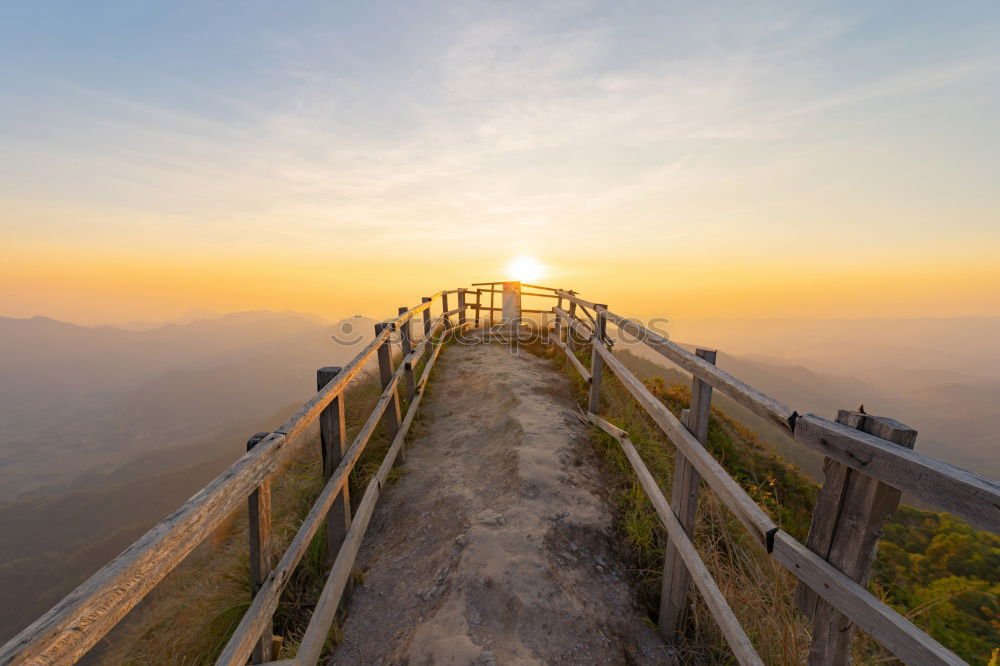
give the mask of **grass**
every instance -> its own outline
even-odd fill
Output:
[[[154,590],[106,640],[99,658],[103,663],[126,664],[168,663],[189,666],[212,665],[250,604],[247,534],[247,515],[245,507],[227,518],[225,522]],[[319,436],[314,429],[272,477],[273,546],[276,562],[290,542],[323,486]],[[294,655],[328,574],[325,533],[321,527],[284,589],[274,620],[275,634],[283,637],[283,645],[276,659]],[[344,394],[347,437],[351,442],[368,417],[382,392],[377,376],[368,375],[353,384]],[[379,424],[351,474],[349,484],[352,505],[356,505],[380,465],[391,443],[384,428]],[[343,638],[336,622],[328,636],[327,654]],[[395,469],[389,476],[390,483],[401,473]],[[424,367],[423,362],[414,369],[418,378]],[[408,405],[405,399],[400,402],[404,414]]]
[[[1000,607],[1000,592],[996,564],[1000,559],[1000,538],[973,529],[952,516],[903,507],[888,519],[868,590],[971,663],[1000,664]],[[713,492],[702,483],[695,539],[698,551],[766,664],[802,664],[808,652],[810,625],[792,604],[796,580],[760,550]],[[819,488],[794,466],[787,463],[750,430],[713,407],[706,448],[783,529],[804,543]],[[615,440],[593,427],[593,442],[612,478],[612,496],[617,508],[617,528],[633,566],[633,582],[639,598],[654,622],[658,609],[665,533]],[[604,373],[601,412],[604,417],[627,431],[667,498],[673,471],[673,446],[610,372]],[[684,662],[732,663],[732,658],[697,592],[682,633],[681,652]],[[657,364],[623,351],[615,355],[676,415],[691,402],[688,387],[663,379],[675,376]],[[855,663],[901,663],[867,635],[857,630],[852,647]],[[530,350],[553,360],[572,380],[579,405],[585,410],[589,390],[560,349],[537,347]],[[589,350],[582,350],[577,357],[589,367]]]
[[[104,661],[117,664],[165,663],[191,665],[213,663],[249,604],[245,509],[235,514],[157,587],[153,594],[111,637]],[[696,548],[766,664],[803,664],[810,642],[809,624],[793,605],[796,579],[766,554],[712,491],[702,484],[695,537]],[[706,447],[779,526],[801,541],[805,540],[818,488],[756,437],[750,430],[713,407]],[[605,469],[623,559],[628,565],[633,588],[651,623],[657,620],[665,537],[663,528],[616,440],[594,427],[591,439]],[[273,504],[276,552],[283,552],[321,488],[318,436],[313,435],[273,478]],[[611,373],[604,373],[601,415],[626,431],[668,499],[674,463],[674,447]],[[325,537],[320,530],[285,590],[275,617],[275,633],[285,638],[281,656],[293,655],[326,577]],[[712,616],[696,592],[676,644],[682,663],[736,663]],[[623,351],[619,357],[676,416],[691,402],[689,388],[663,380],[661,367]],[[367,484],[377,470],[391,442],[379,426],[350,478],[351,503],[359,501]],[[381,392],[377,378],[368,377],[345,393],[348,437],[356,435]],[[553,361],[571,380],[576,401],[585,410],[589,389],[560,349],[527,344],[525,350]],[[869,637],[857,631],[853,652],[857,663],[890,663],[896,661]],[[884,577],[871,591],[889,604],[895,592]],[[328,652],[343,638],[336,623],[329,634]],[[581,352],[578,358],[589,367],[589,354]]]
[[[800,664],[808,651],[808,627],[792,604],[796,581],[755,543],[729,509],[702,483],[696,523],[695,544],[713,577],[766,664]],[[617,529],[638,600],[652,622],[657,621],[666,533],[617,441],[596,427],[591,429],[593,443],[606,469]],[[707,448],[775,520],[796,537],[804,537],[809,525],[809,512],[801,509],[803,501],[785,502],[787,492],[813,498],[817,490],[758,441],[750,431],[713,408],[710,420]],[[674,464],[674,447],[613,374],[607,371],[603,377],[601,416],[627,431],[638,452],[668,499]],[[696,593],[676,644],[682,663],[736,663],[707,607]],[[585,411],[590,387],[583,381],[560,348],[535,346],[527,349],[552,361],[571,378],[577,403]],[[644,383],[677,417],[690,401],[690,389],[653,377]],[[589,353],[578,352],[578,358],[589,368]],[[625,356],[624,361],[642,360]]]

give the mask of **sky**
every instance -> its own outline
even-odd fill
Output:
[[[172,318],[187,310],[294,309],[333,317],[356,313],[380,317],[437,290],[510,277],[505,268],[515,256],[534,257],[545,269],[539,281],[576,290],[625,314],[674,317],[939,317],[1000,315],[1000,5],[995,2],[776,3],[566,2],[11,2],[0,3],[0,316],[46,316],[84,324]]]

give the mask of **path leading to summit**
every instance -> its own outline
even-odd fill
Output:
[[[586,426],[579,419],[567,378],[546,361],[502,345],[452,346],[443,351],[400,475],[379,502],[357,561],[365,581],[355,588],[333,664],[653,664],[670,662],[667,649],[637,607],[612,546],[612,514]]]

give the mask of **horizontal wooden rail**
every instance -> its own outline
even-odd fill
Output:
[[[415,394],[402,423],[374,478],[368,484],[357,511],[325,584],[301,642],[296,657],[296,664],[313,664],[318,663],[359,550],[375,505],[418,409],[432,369],[443,343],[443,339],[435,345],[434,350],[424,369]]]
[[[770,551],[773,535],[778,528],[772,520],[708,452],[700,443],[654,395],[600,342],[593,345],[606,364],[650,416],[691,463],[706,482],[765,549]]]
[[[575,292],[571,292],[563,290],[555,290],[556,295],[575,303],[580,306],[592,309],[596,309],[599,304],[583,299],[576,295]]]
[[[562,349],[571,363],[587,383],[591,383],[591,374],[573,352],[560,340],[553,337],[552,342]]]
[[[577,331],[580,336],[581,341],[590,339],[593,335],[593,329],[588,327],[588,325],[572,315],[564,309],[558,307],[554,307],[551,312],[562,316],[564,323],[568,324],[572,330]]]
[[[431,341],[430,337],[436,333],[439,326],[443,324],[443,316],[439,316],[431,319],[430,328],[430,336],[422,337],[419,343],[414,346],[410,354],[405,355],[401,363],[406,366],[406,370],[412,370],[418,359],[422,357],[426,349],[427,344]]]
[[[524,292],[522,290],[521,295],[523,297],[532,297],[555,298],[557,299],[562,297],[555,294]],[[498,293],[502,294],[504,290],[488,289],[479,289],[478,291],[481,293]]]
[[[251,492],[270,476],[288,456],[297,440],[375,355],[379,347],[391,334],[391,326],[377,336],[346,365],[336,378],[319,391],[292,416],[177,509],[0,648],[0,664],[73,664],[82,657],[200,543],[234,511],[242,506]],[[401,313],[390,322],[398,326],[431,305],[429,301]]]
[[[552,292],[521,295],[561,299],[552,310],[520,310],[524,313],[553,313],[573,337],[553,340],[591,387],[589,420],[618,440],[678,553],[740,663],[757,664],[761,662],[678,519],[625,432],[595,414],[600,404],[599,369],[605,364],[763,548],[828,603],[904,661],[923,664],[959,664],[963,662],[836,567],[782,531],[658,398],[613,355],[603,329],[607,320],[733,400],[791,432],[797,441],[866,476],[939,506],[979,528],[1000,534],[1000,483],[810,413],[805,417],[633,320],[608,312],[603,305],[580,298],[576,292],[521,283],[522,287]],[[332,474],[276,567],[264,580],[217,663],[243,666],[277,607],[283,586],[301,559],[383,415],[397,396],[398,384],[432,345],[432,351],[388,452],[363,497],[326,582],[295,659],[275,661],[273,665],[314,664],[319,659],[375,505],[415,417],[433,366],[449,333],[474,325],[464,319],[466,310],[494,312],[492,294],[501,293],[492,282],[489,289],[447,289],[385,322],[368,345],[294,414],[194,496],[0,649],[0,664],[65,664],[77,661],[279,468],[311,425],[391,339],[392,331],[408,324],[415,315],[424,312],[421,343],[408,347],[399,368],[382,376],[385,386],[371,414]],[[573,341],[590,340],[594,373],[590,373],[573,351]],[[439,298],[445,312],[432,320],[429,308]],[[459,293],[459,308],[448,310],[447,295]],[[480,294],[491,293],[491,308],[479,303]],[[464,294],[478,292],[476,303],[465,304]],[[455,327],[447,319],[461,314]],[[563,310],[561,298],[572,304]]]
[[[522,313],[537,314],[552,314],[552,309],[535,309],[521,308],[518,310]],[[493,307],[471,304],[466,307],[480,311],[501,311],[504,309],[500,307]]]
[[[500,285],[511,282],[518,282],[514,280],[501,281],[488,282],[472,283],[473,287],[489,286]],[[534,289],[539,289],[556,292],[560,290],[556,288],[524,283],[518,283],[523,287]],[[488,290],[481,290],[484,292],[488,292]]]
[[[329,509],[346,482],[349,475],[390,403],[405,369],[402,363],[384,389],[372,411],[332,476],[319,496],[278,564],[264,582],[216,663],[231,666],[241,666],[245,663],[268,620],[276,610],[283,589],[318,529],[324,522]],[[439,318],[432,336],[443,319]]]
[[[680,554],[695,584],[740,664],[764,665],[762,661],[688,536],[625,431],[592,413],[588,413],[589,420],[617,440],[674,545]]]
[[[773,557],[787,569],[895,655],[908,664],[960,666],[966,663],[918,628],[897,612],[880,601],[860,585],[785,532],[779,530],[774,537]]]
[[[794,436],[796,440],[843,464],[948,511],[979,528],[1000,534],[1000,483],[889,442],[885,440],[809,413],[797,420]]]
[[[718,367],[699,358],[694,354],[636,322],[611,312],[607,312],[607,319],[621,330],[631,334],[651,348],[750,410],[789,432],[793,430],[798,413],[786,405],[739,380]]]

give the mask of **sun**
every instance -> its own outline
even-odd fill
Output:
[[[514,258],[507,264],[506,270],[508,277],[520,282],[534,282],[540,279],[544,273],[544,266],[533,257],[526,255],[521,255]]]

